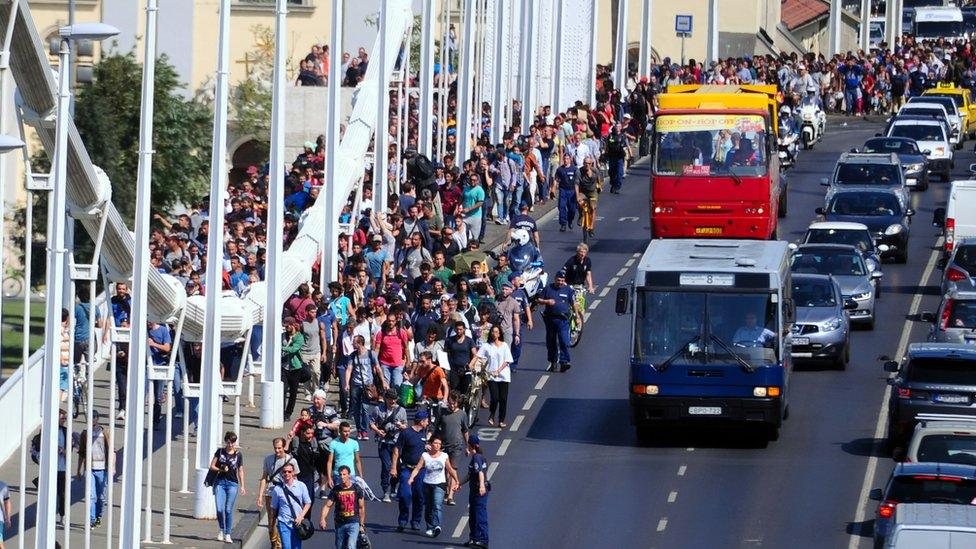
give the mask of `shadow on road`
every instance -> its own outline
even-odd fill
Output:
[[[890,454],[886,450],[885,439],[865,438],[860,438],[844,443],[840,444],[841,448],[845,453],[856,456],[886,458],[891,458]]]

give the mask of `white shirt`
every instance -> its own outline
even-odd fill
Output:
[[[447,483],[446,467],[448,456],[443,450],[437,457],[433,457],[429,453],[425,452],[421,455],[425,466],[425,472],[424,483],[434,485]]]
[[[502,345],[498,345],[487,343],[482,344],[478,352],[478,356],[487,360],[486,365],[487,371],[491,373],[501,368],[503,364],[511,364],[513,358],[508,343],[502,341]],[[507,367],[497,375],[491,375],[489,380],[499,382],[511,382],[511,367]]]

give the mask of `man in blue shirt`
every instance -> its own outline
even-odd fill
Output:
[[[570,231],[577,212],[577,204],[575,190],[578,177],[578,168],[573,164],[572,155],[565,153],[562,159],[562,164],[556,171],[555,177],[558,187],[558,204],[560,231],[565,232],[569,227]]]
[[[556,273],[554,283],[546,287],[538,301],[542,305],[546,306],[543,315],[546,328],[546,336],[547,354],[549,365],[547,370],[551,372],[557,371],[564,372],[571,368],[571,360],[569,348],[569,326],[570,313],[575,315],[582,322],[581,314],[574,298],[574,290],[566,284],[566,273],[563,269]]]
[[[397,493],[399,508],[398,525],[397,532],[403,532],[409,522],[412,530],[419,531],[423,517],[424,505],[423,483],[426,470],[421,469],[415,478],[413,486],[408,482],[412,472],[425,451],[426,441],[425,433],[430,421],[426,410],[421,410],[415,414],[413,426],[400,432],[392,457],[391,475],[397,475],[399,484]]]
[[[151,358],[153,366],[164,366],[168,364],[169,357],[172,347],[172,340],[168,326],[151,321],[148,321],[148,327],[147,344],[149,348]],[[161,419],[161,404],[163,404],[165,383],[161,380],[153,381],[155,400],[154,398],[153,418],[154,426],[159,429],[162,425],[159,420]]]
[[[844,65],[838,67],[838,71],[843,75],[844,79],[846,112],[848,116],[854,113],[858,100],[861,96],[860,82],[863,75],[863,70],[861,66],[856,64],[853,57],[848,57]]]

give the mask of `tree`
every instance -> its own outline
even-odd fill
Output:
[[[132,53],[122,54],[116,53],[103,57],[94,69],[94,82],[79,90],[75,107],[75,121],[93,163],[103,168],[112,181],[113,203],[130,225],[133,219],[135,206],[139,142],[142,68]],[[185,99],[178,93],[182,87],[174,68],[163,55],[157,61],[155,67],[154,121],[152,183],[152,206],[158,210],[165,210],[177,204],[195,202],[207,194],[210,181],[212,114],[208,107],[197,102]]]

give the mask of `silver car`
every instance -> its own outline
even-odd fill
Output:
[[[855,301],[857,308],[849,310],[851,322],[863,325],[869,329],[873,329],[875,318],[876,287],[883,274],[880,270],[869,270],[863,253],[853,246],[836,244],[804,244],[797,247],[791,257],[791,272],[796,273],[831,275],[839,286],[845,300],[849,298]]]
[[[850,351],[850,320],[847,310],[857,308],[857,303],[851,299],[844,299],[840,288],[831,276],[815,274],[792,274],[792,298],[795,305],[795,321],[792,327],[792,358],[799,360],[829,360],[835,368],[845,369],[849,361]]]
[[[974,279],[976,275],[976,238],[964,238],[955,245],[948,258],[938,265],[943,269],[942,288],[942,295],[954,290],[976,290],[976,283]]]
[[[921,320],[933,323],[928,336],[928,341],[944,343],[953,343],[976,344],[976,291],[953,290],[945,294],[936,313],[926,312],[921,313]]]

